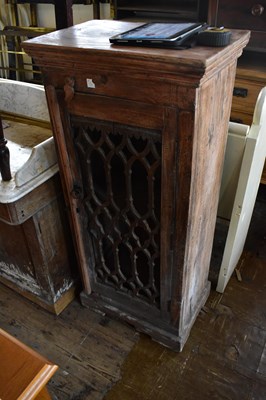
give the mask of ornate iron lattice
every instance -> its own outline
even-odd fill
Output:
[[[159,308],[160,296],[160,204],[161,182],[161,134],[158,132],[136,128],[95,121],[91,122],[73,119],[72,124],[74,135],[74,142],[81,168],[84,193],[84,205],[88,218],[88,231],[92,238],[95,256],[95,279],[99,283],[113,287],[118,291],[137,297]]]

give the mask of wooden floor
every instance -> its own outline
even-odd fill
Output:
[[[233,276],[223,295],[219,294],[213,290],[205,306],[198,317],[182,353],[175,353],[152,341],[147,336],[136,333],[133,328],[84,308],[75,299],[59,317],[52,315],[1,285],[0,288],[0,326],[60,366],[48,386],[53,400],[93,400],[97,399],[116,400],[266,400],[266,186],[260,191],[244,253],[241,259],[240,266],[242,281]],[[210,278],[214,283],[217,273],[217,257],[213,257]],[[221,247],[220,239],[216,241],[217,248]]]

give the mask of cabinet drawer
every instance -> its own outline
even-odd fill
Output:
[[[164,82],[156,82],[156,84],[149,79],[137,79],[133,77],[123,76],[116,73],[99,74],[91,72],[86,75],[76,75],[74,79],[74,87],[76,92],[116,97],[138,101],[144,101],[148,103],[156,104],[160,102],[168,103],[172,103],[174,99],[172,91],[172,85]]]
[[[250,114],[252,119],[253,112],[259,93],[263,86],[262,83],[253,82],[243,79],[236,79],[234,89],[232,104],[232,110],[235,111],[241,111],[239,112]]]
[[[114,97],[122,99],[157,105],[158,104],[163,104],[166,106],[176,106],[181,109],[187,109],[194,110],[194,97],[196,88],[193,87],[189,88],[185,76],[181,76],[182,84],[176,78],[171,82],[167,82],[161,79],[151,78],[149,74],[142,76],[121,75],[116,72],[111,73],[97,72],[88,69],[81,74],[69,69],[63,72],[65,73],[51,72],[48,78],[45,79],[45,85],[51,85],[60,90],[64,90],[66,98],[70,99],[77,94],[86,94],[99,96]]]
[[[240,110],[235,110],[232,108],[230,116],[230,121],[242,124],[251,125],[253,116],[252,114],[245,113],[238,111]]]
[[[62,88],[71,96],[77,93],[89,94],[112,97],[114,96],[123,99],[129,99],[135,101],[142,101],[153,104],[163,103],[166,104],[172,104],[177,102],[177,95],[174,89],[176,87],[170,83],[160,81],[155,82],[148,78],[137,79],[133,77],[122,76],[117,73],[99,73],[88,69],[84,74],[79,74],[72,70],[66,70],[64,74],[52,73],[51,74],[46,84],[51,84],[58,89]],[[193,104],[191,100],[191,108]],[[188,102],[187,97],[185,102]]]
[[[244,2],[241,0],[236,0],[233,2],[229,0],[220,0],[219,2],[217,16],[217,25],[229,27],[229,28],[242,29],[244,28],[252,31],[251,38],[248,46],[256,49],[266,51],[266,0],[257,1],[253,0],[247,0]]]
[[[229,0],[223,0],[219,1],[218,16],[218,20],[219,24],[223,24],[230,27],[234,28],[243,29],[244,26],[246,29],[258,31],[266,31],[266,1],[264,0],[256,2],[255,0],[246,0],[244,3],[243,0],[236,0],[233,2]]]

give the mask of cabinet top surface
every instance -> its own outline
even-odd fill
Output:
[[[51,65],[56,65],[61,62],[58,54],[64,54],[65,59],[82,57],[84,63],[87,57],[97,56],[105,58],[105,64],[107,60],[132,59],[139,61],[151,61],[179,65],[183,66],[187,64],[193,65],[195,69],[199,68],[204,69],[222,59],[234,59],[240,56],[243,49],[249,41],[250,32],[245,30],[234,30],[230,45],[225,47],[210,47],[196,46],[190,49],[180,50],[114,45],[110,44],[109,39],[112,36],[132,28],[140,24],[135,22],[116,21],[110,20],[94,20],[76,25],[28,40],[23,43],[23,47],[27,53],[34,57],[42,56],[42,58],[50,57],[50,61]]]

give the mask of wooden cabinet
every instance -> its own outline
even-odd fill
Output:
[[[255,51],[266,51],[266,1],[262,0],[257,2],[254,0],[245,0],[244,2],[241,0],[217,0],[216,12],[213,16],[213,20],[212,22],[219,26],[223,25],[229,28],[242,29],[247,29],[251,30],[251,38],[246,48]]]
[[[208,10],[208,0],[167,0],[163,1],[159,0],[144,1],[138,0],[133,1],[131,0],[114,0],[115,19],[135,19],[139,20],[143,19],[170,20],[178,20],[201,21],[203,22],[207,20]]]
[[[266,84],[266,57],[262,54],[256,54],[249,52],[242,56],[239,60],[237,70],[234,90],[233,95],[232,109],[231,118],[233,121],[251,125],[255,106],[258,96],[261,90]]]
[[[257,54],[250,52],[240,58],[236,74],[236,78],[232,105],[231,120],[234,121],[246,124],[251,125],[253,117],[254,109],[258,96],[262,88],[266,87],[266,54]],[[266,184],[266,162],[265,162],[261,180],[261,184]]]
[[[239,60],[236,77],[232,107],[231,120],[247,124],[251,124],[257,97],[261,89],[266,86],[266,1],[264,0],[257,2],[250,0],[244,2],[239,0],[230,1],[228,0],[216,0],[212,6],[212,11],[210,6],[210,15],[209,22],[213,24],[225,26],[229,28],[246,29],[251,30],[251,37],[243,55]],[[266,184],[266,162],[265,164],[261,182]]]
[[[230,95],[233,91],[237,59],[248,41],[249,31],[234,31],[231,45],[225,48],[211,48],[197,47],[184,51],[111,46],[108,39],[113,34],[127,30],[136,24],[127,22],[95,20],[24,42],[24,48],[42,70],[51,117],[66,201],[71,211],[71,222],[84,283],[82,301],[85,305],[122,318],[171,348],[181,351],[197,315],[209,295],[208,272],[216,217],[220,180],[231,104]]]
[[[6,203],[0,203],[0,282],[11,288],[37,304],[58,315],[73,299],[77,290],[78,274],[73,246],[70,233],[59,176],[58,173],[20,198]]]

